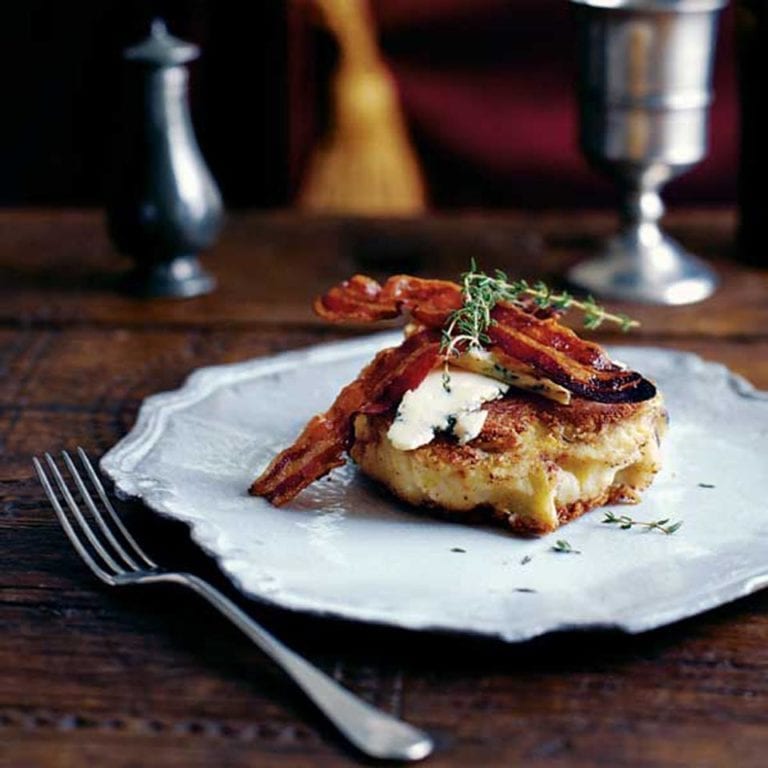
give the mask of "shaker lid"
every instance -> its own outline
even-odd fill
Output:
[[[200,51],[198,46],[175,37],[168,33],[165,22],[159,18],[152,21],[150,33],[146,39],[124,51],[124,58],[134,61],[144,62],[161,66],[171,66],[181,64],[197,58]]]

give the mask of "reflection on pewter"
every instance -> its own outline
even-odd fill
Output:
[[[664,304],[686,304],[711,296],[718,282],[712,270],[662,231],[658,222],[665,210],[658,191],[666,182],[688,170],[706,156],[708,107],[712,99],[711,80],[718,15],[727,0],[572,0],[577,21],[579,57],[580,144],[590,164],[613,178],[621,188],[621,229],[600,256],[577,265],[567,275],[573,283],[603,296]]]

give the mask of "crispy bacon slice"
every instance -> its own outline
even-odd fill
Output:
[[[252,495],[263,496],[276,506],[285,504],[311,483],[345,462],[344,454],[352,438],[352,423],[355,415],[362,412],[378,412],[386,410],[399,401],[407,390],[416,388],[441,359],[439,333],[428,329],[409,336],[399,347],[382,350],[353,382],[343,388],[329,410],[312,418],[294,443],[275,457],[265,471],[252,485],[249,491]]]
[[[396,275],[389,278],[383,286],[371,278],[363,275],[355,275],[317,298],[314,304],[315,312],[321,317],[332,322],[372,322],[399,317],[406,310],[410,312],[413,318],[426,327],[443,328],[450,314],[463,305],[462,287],[450,281],[427,279],[406,275]],[[546,319],[559,316],[563,313],[552,308],[541,309],[531,298],[529,306],[525,308],[525,315],[536,319]]]
[[[505,302],[500,302],[492,311],[492,317],[498,325],[517,332],[582,364],[602,370],[607,369],[620,369],[607,356],[600,345],[581,338],[571,329],[559,323],[556,318],[538,318],[530,311]]]
[[[501,301],[492,311],[493,324],[487,331],[492,343],[488,349],[498,357],[508,356],[531,366],[534,370],[581,397],[601,402],[639,402],[652,398],[656,392],[654,385],[636,372],[626,370],[611,361],[599,345],[582,339],[570,329],[558,323],[556,317],[541,317],[535,306],[526,309]],[[407,310],[418,323],[429,328],[443,328],[451,312],[463,305],[461,286],[448,281],[430,280],[404,275],[393,276],[382,286],[367,276],[356,275],[317,299],[315,309],[320,316],[331,321],[372,321],[395,317]]]
[[[617,365],[609,359],[598,345],[582,340],[571,330],[551,320],[537,320],[516,307],[506,304],[495,307],[491,314],[495,322],[486,331],[492,343],[489,348],[502,366],[504,355],[526,363],[542,375],[584,399],[607,403],[638,402],[650,399],[656,395],[656,387],[640,374]]]
[[[391,276],[383,286],[367,276],[356,275],[333,288],[315,300],[314,309],[319,316],[333,322],[347,322],[351,321],[370,322],[398,317],[406,310],[422,325],[433,328],[441,328],[451,312],[463,305],[462,289],[452,281],[428,280],[406,275]]]
[[[352,321],[371,322],[398,317],[401,313],[400,307],[390,295],[383,295],[382,286],[372,278],[362,275],[354,275],[353,277],[333,287],[326,293],[315,300],[314,307],[316,314],[325,319],[336,322],[348,322]]]

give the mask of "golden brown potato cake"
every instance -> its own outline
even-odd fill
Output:
[[[639,493],[649,485],[660,467],[659,444],[668,422],[661,395],[642,403],[603,404],[574,397],[570,405],[564,405],[521,391],[484,405],[488,415],[479,437],[462,446],[450,435],[438,434],[431,443],[409,451],[394,449],[386,434],[395,414],[357,415],[354,424],[354,442],[349,454],[366,474],[388,487],[394,494],[412,504],[429,507],[459,519],[497,518],[520,533],[543,534],[595,507],[610,503],[639,501]]]

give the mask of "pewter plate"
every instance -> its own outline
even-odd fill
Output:
[[[324,410],[379,348],[397,343],[400,335],[383,334],[195,372],[179,390],[147,398],[132,431],[102,459],[101,466],[123,496],[138,497],[157,512],[188,523],[195,541],[213,557],[246,595],[290,609],[409,628],[468,632],[516,642],[555,630],[614,628],[636,633],[688,617],[768,585],[768,396],[723,367],[687,353],[653,348],[614,347],[612,355],[655,379],[665,394],[672,422],[664,446],[665,466],[639,506],[613,508],[644,520],[684,520],[684,526],[673,536],[601,524],[605,512],[598,509],[543,539],[521,539],[499,528],[467,526],[433,519],[399,504],[347,465],[303,492],[291,505],[278,509],[245,493],[249,483],[279,449],[290,443],[311,414]],[[551,549],[557,539],[566,539],[579,554],[562,554]]]

